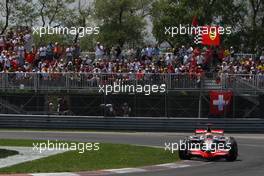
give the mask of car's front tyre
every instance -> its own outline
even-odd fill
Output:
[[[188,146],[188,142],[186,140],[181,146],[178,151],[179,157],[181,160],[189,160],[190,158],[189,152],[188,151],[188,147],[185,146]]]

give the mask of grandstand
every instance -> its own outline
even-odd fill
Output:
[[[258,58],[253,54],[234,53],[232,46],[230,49],[203,48],[188,46],[182,46],[178,48],[160,48],[156,46],[148,46],[136,49],[130,48],[121,50],[119,47],[108,50],[99,42],[95,47],[95,52],[82,53],[78,44],[65,46],[57,42],[35,47],[32,40],[31,32],[28,28],[21,30],[10,30],[0,39],[0,67],[1,113],[49,114],[69,114],[95,116],[123,116],[123,108],[130,109],[129,116],[194,117],[206,117],[210,116],[208,108],[209,104],[208,92],[213,90],[224,91],[230,90],[234,92],[234,99],[232,107],[232,113],[225,113],[225,117],[261,117],[261,102],[264,89],[264,53]],[[98,93],[99,85],[111,85],[115,82],[131,85],[166,85],[166,92],[162,94],[153,94],[149,96],[134,93],[130,94],[115,93],[108,96]],[[108,110],[111,105],[112,111]]]

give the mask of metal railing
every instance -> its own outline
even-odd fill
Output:
[[[132,85],[158,85],[165,84],[168,90],[186,90],[215,89],[214,87],[210,87],[204,85],[205,80],[208,79],[212,81],[222,89],[234,89],[257,90],[264,91],[264,75],[242,75],[238,74],[234,75],[228,74],[219,75],[220,81],[214,81],[214,78],[209,78],[205,76],[201,77],[195,75],[185,74],[139,74],[117,73],[113,74],[99,73],[0,73],[0,89],[5,91],[12,90],[22,90],[45,91],[53,90],[54,91],[58,91],[62,90],[66,91],[77,90],[98,89],[100,85],[111,85],[115,82]]]
[[[235,53],[234,55],[236,59],[245,58],[249,58],[256,59],[256,54],[246,53]]]
[[[224,74],[226,75],[222,75],[221,78],[223,82],[224,87],[228,89],[245,90],[264,91],[264,75],[260,75],[244,74]]]

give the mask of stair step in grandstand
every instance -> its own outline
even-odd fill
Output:
[[[0,98],[0,107],[7,110],[9,113],[21,114],[25,113],[25,111],[21,108],[15,105],[10,103],[2,98]]]
[[[217,89],[222,89],[222,88],[221,84],[217,84],[216,80],[209,79],[205,79],[204,82],[204,88],[207,89],[214,89],[219,90]]]
[[[251,102],[255,105],[257,106],[261,104],[260,103],[258,100],[258,96],[253,96],[251,95],[245,96],[245,94],[241,94],[240,96],[242,96],[242,97],[250,102]]]

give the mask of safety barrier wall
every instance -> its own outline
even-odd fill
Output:
[[[182,132],[183,131],[190,132],[197,128],[204,128],[209,123],[213,124],[213,127],[223,129],[227,132],[242,132],[246,133],[251,132],[264,132],[264,119],[239,119],[217,118],[206,119],[206,118],[199,119],[195,118],[145,118],[141,117],[135,118],[114,118],[92,117],[68,116],[60,116],[32,115],[31,116],[25,115],[0,115],[0,128],[20,128],[43,129],[74,129],[97,130],[117,130],[150,131],[178,131]]]

